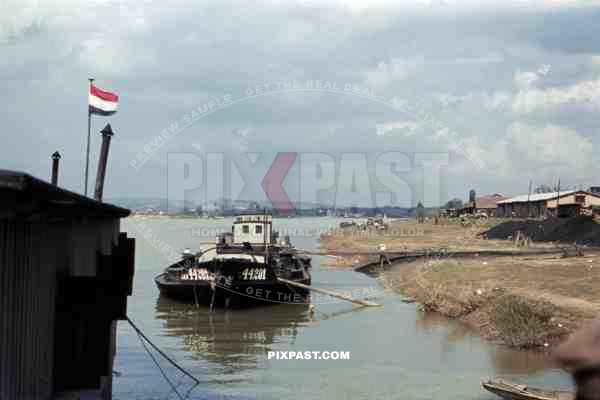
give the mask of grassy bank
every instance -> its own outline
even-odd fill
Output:
[[[437,312],[451,318],[459,319],[480,332],[482,336],[514,347],[533,348],[550,347],[587,319],[592,318],[600,313],[600,253],[586,249],[586,257],[561,258],[557,255],[531,255],[523,248],[522,255],[497,257],[451,257],[432,268],[423,264],[425,260],[387,266],[378,277],[382,285],[416,300],[425,312]],[[443,248],[453,245],[463,250],[517,250],[514,243],[508,240],[495,240],[469,235],[470,226],[453,223],[431,224],[417,224],[410,221],[390,226],[400,229],[399,235],[362,235],[351,229],[321,238],[321,248],[325,251],[376,251],[382,243],[388,251],[414,250]],[[357,266],[374,260],[364,256],[331,258],[330,265],[343,266]],[[534,243],[532,249],[554,247],[553,243]],[[476,232],[483,232],[499,221],[489,221]],[[420,235],[407,235],[410,229],[421,229]]]
[[[452,318],[457,318],[479,331],[484,337],[516,347],[530,348],[551,346],[574,329],[584,320],[591,318],[600,313],[600,258],[596,254],[585,257],[574,258],[532,257],[501,257],[491,258],[475,257],[467,259],[451,258],[423,274],[422,263],[398,264],[381,274],[379,278],[382,284],[404,295],[413,298],[422,305],[423,311],[435,311]],[[404,284],[397,283],[400,275]]]

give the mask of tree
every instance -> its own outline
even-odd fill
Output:
[[[463,207],[463,202],[462,200],[457,198],[454,198],[445,203],[445,204],[443,207],[443,208],[448,209],[459,209]]]
[[[417,215],[417,222],[419,223],[424,223],[425,209],[422,203],[419,201],[417,205],[416,213]]]
[[[469,192],[469,205],[473,207],[475,206],[476,200],[476,191],[473,189],[472,188]]]

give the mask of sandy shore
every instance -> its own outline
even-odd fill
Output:
[[[420,259],[416,261],[395,264],[375,273],[382,286],[415,300],[425,312],[435,311],[449,317],[459,319],[480,332],[483,337],[516,347],[539,348],[550,347],[575,328],[583,321],[600,314],[600,253],[589,251],[582,257],[562,258],[560,254],[535,256],[527,253],[528,249],[522,249],[522,255],[497,257],[481,256]],[[488,240],[471,235],[472,239],[465,241],[465,227],[457,224],[442,225],[402,223],[406,230],[410,226],[422,228],[424,235],[411,237],[331,235],[322,238],[321,244],[324,251],[345,250],[375,250],[382,242],[388,250],[435,248],[448,247],[449,242],[459,244],[462,250],[518,250],[513,242],[505,240]],[[331,263],[340,267],[359,264],[370,261],[368,256],[355,257],[339,257]],[[554,244],[533,244],[533,248],[550,248]]]
[[[427,249],[436,250],[440,248],[450,248],[456,251],[496,250],[515,250],[514,244],[505,240],[489,240],[476,235],[498,224],[501,220],[488,219],[486,220],[473,220],[465,225],[458,223],[418,224],[414,221],[392,223],[387,231],[370,230],[360,231],[355,228],[335,229],[328,235],[323,235],[320,240],[320,247],[323,252],[364,251],[377,252],[383,244],[387,252],[412,251]],[[363,256],[340,256],[333,257],[324,264],[331,266],[348,267],[355,267],[378,260],[378,256],[371,257]],[[550,244],[535,244],[535,248],[546,248],[551,246]]]

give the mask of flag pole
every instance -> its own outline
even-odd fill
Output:
[[[91,111],[88,103],[88,125],[87,140],[86,153],[85,176],[85,182],[84,186],[85,186],[84,190],[85,196],[87,196],[88,188],[89,165],[90,149],[91,127]],[[88,97],[91,90],[91,86],[95,78],[89,78]]]

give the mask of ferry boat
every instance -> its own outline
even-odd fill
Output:
[[[309,287],[300,287],[311,284],[311,258],[304,255],[299,254],[289,241],[289,237],[279,238],[278,232],[273,232],[273,219],[269,213],[240,215],[235,218],[231,231],[217,235],[215,245],[195,254],[188,250],[182,256],[181,260],[167,267],[163,273],[155,277],[155,282],[162,295],[181,301],[205,305],[230,307],[264,303],[304,303],[310,292]],[[293,283],[302,284],[295,287]]]

